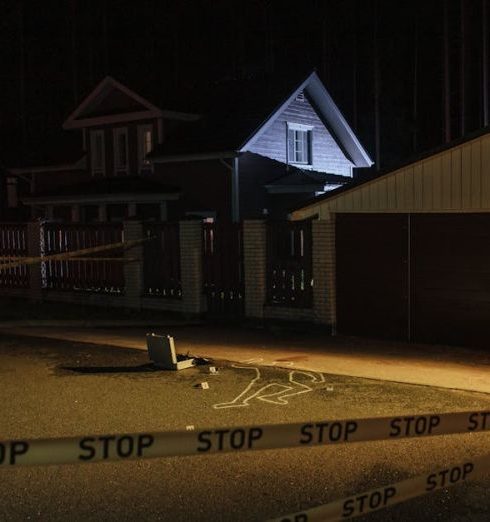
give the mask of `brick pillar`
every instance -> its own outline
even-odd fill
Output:
[[[206,310],[203,288],[202,251],[202,225],[200,221],[180,221],[180,253],[182,296],[182,309],[185,314],[190,315],[197,315],[202,313]]]
[[[29,222],[27,226],[27,253],[28,257],[41,257],[41,228],[42,226],[40,221]],[[34,301],[42,301],[42,284],[41,263],[28,266],[29,272],[29,285],[30,289],[29,298]]]
[[[262,220],[245,220],[243,224],[244,271],[245,283],[245,313],[247,317],[260,318],[264,318],[264,307],[266,300],[266,223]]]
[[[128,308],[141,309],[141,298],[144,290],[143,273],[143,244],[141,243],[124,250],[124,259],[137,259],[137,261],[124,262],[125,292],[125,303]],[[143,227],[141,222],[137,221],[126,221],[123,223],[124,231],[124,241],[129,241],[143,238]]]
[[[314,286],[313,287],[313,305],[315,322],[325,324],[330,324],[329,307],[329,297],[331,288],[329,281],[329,247],[330,249],[329,237],[330,231],[328,222],[316,220],[312,222],[312,265]]]
[[[331,326],[333,335],[336,334],[337,315],[336,308],[336,238],[335,214],[331,214],[325,222],[325,235],[326,247],[325,258],[326,262],[325,267],[326,271],[327,305],[328,322]]]

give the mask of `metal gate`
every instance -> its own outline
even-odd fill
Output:
[[[421,214],[411,216],[411,268],[412,338],[417,341],[430,342],[437,342],[488,347],[490,343],[490,214]]]
[[[364,335],[377,337],[406,339],[408,335],[409,316],[408,299],[408,259],[407,216],[400,214],[338,214],[336,218],[336,261],[337,283],[337,329],[339,333],[349,335]]]
[[[490,331],[490,214],[338,214],[336,224],[337,328],[340,334],[361,335],[427,342],[481,346],[489,346]]]
[[[244,315],[244,282],[243,259],[243,240],[242,225],[238,223],[203,223],[203,280],[204,290],[207,300],[208,315],[212,317],[239,317]]]
[[[313,296],[312,253],[312,228],[311,221],[301,221],[297,222],[285,221],[267,223],[267,302],[272,305],[279,305],[291,307],[312,308]]]

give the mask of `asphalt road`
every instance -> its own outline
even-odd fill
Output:
[[[167,430],[272,423],[312,421],[333,418],[363,417],[480,409],[490,409],[490,395],[332,375],[296,374],[294,379],[309,386],[312,390],[274,403],[240,396],[254,378],[272,393],[291,383],[291,369],[261,368],[250,362],[237,367],[216,362],[219,372],[211,376],[206,365],[176,373],[154,371],[143,351],[57,341],[0,336],[0,439],[57,437],[89,434]],[[490,448],[490,432],[417,439],[371,442],[344,445],[109,463],[0,469],[0,520],[108,520],[214,520],[262,520],[315,506],[359,492],[430,471],[435,468],[487,453]],[[367,516],[365,520],[402,520],[487,521],[490,510],[490,476],[480,480],[428,495]],[[195,388],[203,380],[209,383],[209,389]],[[240,400],[249,406],[233,407]]]

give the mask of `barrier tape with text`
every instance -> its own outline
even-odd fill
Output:
[[[9,258],[13,261],[4,262],[0,263],[0,271],[15,268],[24,265],[34,265],[49,261],[55,261],[68,260],[75,257],[87,255],[110,250],[120,248],[127,249],[144,242],[154,239],[154,236],[146,238],[125,241],[103,245],[72,251],[36,257],[31,257]],[[111,258],[112,261],[117,260],[117,258]],[[89,260],[96,260],[94,259],[86,258]]]
[[[479,478],[490,470],[490,453],[481,457],[472,458],[460,463],[447,466],[416,477],[358,494],[304,511],[282,516],[269,522],[308,522],[335,521],[353,518],[397,504],[413,498],[461,483]]]
[[[461,433],[472,433],[490,430],[490,411],[464,411],[466,412],[338,420],[289,424],[261,425],[189,431],[83,436],[78,437],[29,440],[18,439],[0,442],[0,466],[9,466],[83,463],[190,455],[286,448],[380,440],[389,440]]]

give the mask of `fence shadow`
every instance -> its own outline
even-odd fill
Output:
[[[78,367],[60,366],[58,369],[81,374],[101,374],[108,373],[112,374],[135,373],[152,373],[165,371],[151,363],[147,363],[139,366],[96,366]]]

